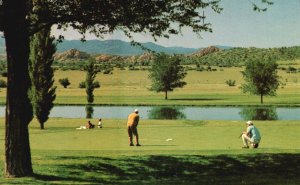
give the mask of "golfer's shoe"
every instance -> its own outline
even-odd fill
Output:
[[[250,146],[244,146],[241,148],[246,149],[250,148],[248,147]]]
[[[129,146],[134,146],[134,144],[132,143],[130,143]]]
[[[258,148],[259,144],[253,144],[253,148]]]
[[[135,145],[137,146],[142,146],[139,144],[139,143]]]

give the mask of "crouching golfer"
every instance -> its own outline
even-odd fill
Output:
[[[246,122],[247,126],[247,131],[242,133],[242,139],[244,146],[241,148],[249,148],[249,143],[253,148],[257,148],[259,145],[261,138],[259,130],[254,126],[252,121],[248,121]]]
[[[129,114],[127,123],[127,127],[129,138],[129,144],[130,142],[129,146],[134,146],[133,141],[133,135],[135,135],[136,141],[136,146],[142,146],[139,144],[139,140],[137,128],[139,120],[139,116],[138,113],[139,113],[138,109],[135,109],[133,113]]]

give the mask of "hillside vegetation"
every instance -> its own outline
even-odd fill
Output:
[[[185,57],[185,63],[196,64],[194,63],[199,63],[203,65],[207,65],[224,67],[235,66],[242,66],[248,59],[252,58],[267,57],[274,60],[279,61],[288,61],[293,60],[300,59],[300,46],[295,46],[293,47],[271,48],[266,49],[253,47],[249,48],[235,48],[224,50],[214,50],[210,49],[208,54],[203,55],[200,50],[199,54],[195,54]]]
[[[211,47],[204,48],[190,54],[186,55],[177,55],[182,58],[183,64],[196,64],[216,66],[225,67],[238,66],[242,66],[248,59],[252,58],[267,57],[274,60],[279,61],[288,61],[293,60],[300,59],[300,46],[291,47],[273,48],[266,49],[260,48],[241,48],[221,49],[214,46],[209,46]],[[140,55],[126,56],[103,54],[93,54],[93,55],[74,49],[59,53],[55,55],[55,61],[77,61],[75,60],[81,61],[91,57],[95,58],[99,62],[145,62],[151,60],[154,54],[148,53],[144,53]]]

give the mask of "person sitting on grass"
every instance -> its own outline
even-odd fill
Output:
[[[252,121],[248,121],[246,122],[247,126],[247,131],[242,133],[242,139],[244,146],[241,148],[249,148],[249,143],[253,148],[257,148],[259,145],[261,138],[261,136],[259,130],[254,126]]]
[[[93,125],[89,120],[86,126],[87,129],[91,129],[95,127],[94,123]]]

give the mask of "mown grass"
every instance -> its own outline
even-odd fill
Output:
[[[0,178],[0,184],[261,184],[298,184],[300,180],[299,166],[300,158],[300,138],[299,134],[300,128],[298,121],[261,121],[255,122],[262,134],[263,139],[259,149],[241,150],[242,142],[237,138],[246,125],[240,121],[218,121],[162,120],[141,120],[139,130],[142,147],[129,147],[126,131],[126,120],[106,120],[104,115],[104,128],[91,130],[75,130],[81,125],[85,125],[87,119],[72,119],[50,118],[46,124],[46,130],[40,130],[35,119],[30,125],[30,136],[33,166],[35,173],[35,177],[17,178]],[[215,72],[205,72],[189,71],[185,80],[188,85],[169,94],[169,100],[164,100],[162,93],[155,93],[148,90],[150,84],[147,71],[128,71],[114,70],[113,75],[98,74],[97,79],[101,84],[101,88],[95,90],[95,104],[118,105],[245,105],[260,105],[259,97],[242,94],[239,86],[243,81],[240,71],[243,69],[234,67]],[[78,89],[78,84],[85,79],[85,73],[81,71],[55,71],[55,85],[57,85],[57,95],[56,104],[86,104],[85,89]],[[290,74],[280,71],[280,75],[285,86],[279,89],[276,97],[265,97],[265,105],[290,106],[300,106],[300,73]],[[71,82],[71,86],[65,90],[57,83],[58,79],[68,77]],[[0,140],[2,157],[0,161],[0,173],[4,174],[4,140]],[[6,89],[0,89],[0,103],[5,104]],[[0,117],[0,137],[4,138],[4,119]],[[229,87],[224,82],[229,79],[236,80],[237,86]]]
[[[263,138],[259,149],[241,149],[242,143],[238,136],[245,128],[244,121],[213,121],[167,120],[140,120],[139,130],[142,147],[129,147],[125,124],[126,120],[103,119],[104,129],[79,130],[75,128],[85,124],[86,119],[72,119],[52,118],[47,122],[45,130],[40,130],[35,119],[30,125],[30,136],[33,166],[35,173],[35,177],[17,178],[0,178],[0,184],[279,184],[297,184],[300,179],[299,173],[300,151],[300,124],[296,121],[258,121],[254,123],[260,130]],[[1,124],[0,135],[4,139],[4,131],[3,124]],[[1,158],[0,170],[3,175],[3,157]],[[0,140],[0,144],[4,146],[4,141]],[[5,123],[2,117],[1,122]],[[96,119],[91,121],[95,123]]]
[[[197,105],[260,105],[260,100],[259,96],[243,94],[240,88],[239,88],[243,81],[241,72],[243,68],[234,67],[230,68],[224,68],[215,72],[207,72],[189,71],[185,79],[187,85],[183,88],[176,89],[172,92],[169,92],[169,100],[164,100],[164,94],[149,91],[151,82],[148,78],[148,71],[136,70],[132,71],[115,69],[112,75],[98,74],[96,80],[100,81],[101,87],[94,91],[95,99],[94,104],[111,105]],[[57,70],[55,73],[55,85],[58,87],[56,92],[57,96],[55,104],[86,104],[86,96],[85,89],[78,88],[78,84],[85,79],[85,71],[63,71]],[[287,73],[279,69],[281,80],[285,85],[279,88],[275,97],[265,97],[264,100],[265,105],[300,106],[300,73]],[[58,79],[68,77],[71,83],[68,88],[64,88],[58,83]],[[6,89],[0,89],[0,103],[5,104]],[[230,87],[224,82],[227,80],[236,80],[236,86]]]

